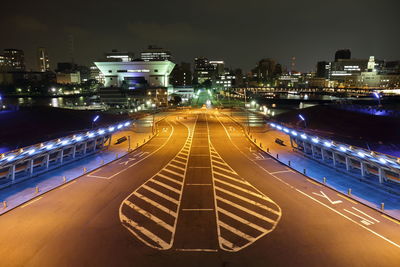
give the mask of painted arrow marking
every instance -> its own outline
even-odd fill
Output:
[[[133,158],[129,158],[125,161],[119,163],[121,166],[122,164],[126,166],[129,162],[136,160],[136,159],[134,156]]]
[[[322,191],[319,192],[322,194],[320,194],[313,192],[313,194],[314,194],[321,197],[326,198],[330,203],[334,205],[337,204],[342,203],[342,201],[340,200],[333,201]]]

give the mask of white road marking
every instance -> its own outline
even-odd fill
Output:
[[[183,185],[181,184],[183,183],[173,178],[171,178],[163,174],[159,173],[156,175],[166,179],[179,185]]]
[[[216,171],[213,171],[214,174],[217,175],[224,177],[233,181],[247,185],[249,184],[246,181],[240,180],[236,178],[226,175]]]
[[[71,185],[72,184],[76,183],[78,181],[75,180],[73,181],[72,181],[60,187],[60,189],[66,188],[67,187]]]
[[[143,155],[147,153],[147,156],[142,158],[125,168],[121,170],[107,178],[101,178],[104,179],[111,179],[120,174],[124,172],[134,166],[146,159],[152,155],[157,152],[161,149],[168,143],[174,132],[174,127],[167,121],[166,121],[172,128],[172,130],[169,135],[165,142],[155,150],[150,153],[148,152],[143,152],[142,156]],[[98,177],[93,177],[96,178],[100,178]],[[101,170],[99,169],[100,170],[95,170],[97,171]]]
[[[217,186],[215,187],[217,190],[230,195],[241,200],[253,205],[268,211],[277,215],[280,215],[280,212],[273,209],[267,206],[255,201],[249,199],[234,193],[224,189]]]
[[[180,177],[184,177],[184,174],[181,174],[169,169],[167,169],[168,165],[163,169],[161,170],[166,171],[172,174],[176,175]]]
[[[228,230],[236,235],[241,237],[245,239],[250,242],[254,240],[254,237],[251,236],[241,231],[236,228],[232,227],[231,226],[227,224],[222,221],[219,222],[219,223],[221,227],[222,227]]]
[[[293,174],[293,171],[291,170],[281,170],[283,171],[279,171],[271,172],[271,174],[285,173],[292,172]]]
[[[268,201],[272,202],[272,200],[265,196],[257,193],[253,191],[248,190],[243,188],[229,183],[214,177],[214,179],[218,182],[226,185],[230,187],[234,188],[238,190],[254,196],[261,199],[268,200]]]
[[[147,197],[143,195],[138,192],[134,192],[134,196],[135,195],[139,198],[145,201],[161,210],[173,216],[176,216],[176,212],[173,211],[164,206],[160,203],[154,201]]]
[[[198,208],[200,209],[182,209],[182,211],[214,211],[214,209],[208,209],[204,208],[202,209]]]
[[[100,176],[89,174],[88,173],[87,177],[90,177],[103,179],[107,179],[109,178],[104,176]]]
[[[179,169],[183,171],[186,169],[181,167],[180,167],[171,163],[168,165],[171,166],[175,168]]]
[[[366,219],[367,218],[365,218],[350,211],[346,209],[343,210],[359,218],[363,221],[365,221],[369,223],[369,224],[373,224],[375,223],[371,221]]]
[[[216,252],[219,250],[215,249],[175,249],[176,251],[191,252]]]
[[[360,210],[354,207],[352,207],[353,209],[357,211],[371,219],[379,223],[380,221],[367,214]]]
[[[213,168],[215,168],[228,172],[234,174],[238,174],[232,170],[223,168],[215,165],[213,165]]]
[[[155,183],[165,188],[178,194],[180,194],[180,190],[177,189],[166,184],[155,179],[150,180],[152,181],[148,181],[151,182]]]
[[[174,221],[173,225],[163,225],[164,221],[154,214],[148,212],[144,212],[146,217],[168,228],[171,233],[171,239],[167,242],[162,240],[151,232],[150,230],[138,225],[135,221],[129,221],[129,224],[142,234],[148,237],[160,246],[156,246],[143,238],[137,233],[124,225],[129,231],[145,244],[156,249],[163,250],[169,249],[172,247],[174,240],[177,223],[177,219],[179,216],[183,187],[187,170],[189,157],[182,152],[188,144],[191,148],[191,139],[192,134],[189,128],[183,124],[188,129],[188,135],[184,146],[170,162],[161,170],[138,188],[132,193],[126,197],[124,201],[129,201],[129,198],[134,194],[136,197],[143,196],[140,198],[149,203],[153,206],[173,216],[174,217]],[[172,211],[162,204],[150,199],[137,191],[142,188],[176,205],[176,212]],[[152,187],[147,184],[148,182],[152,182],[169,190],[178,194],[178,199],[169,196]],[[181,190],[172,187],[158,180],[157,177],[161,177],[180,185]],[[170,163],[174,161],[185,166],[185,169],[182,168],[183,174],[168,169],[168,167],[173,168],[180,167]],[[122,202],[119,209],[120,220],[123,222],[130,219],[121,213],[124,202]],[[164,171],[182,178],[182,181],[175,180],[167,175],[160,173]],[[178,161],[177,158],[183,159],[183,161]],[[197,118],[195,124],[197,123]]]
[[[218,207],[217,210],[227,216],[241,223],[251,227],[263,233],[264,232],[268,232],[269,230],[265,228],[251,222],[230,212],[222,208]]]
[[[190,186],[210,186],[213,184],[205,184],[193,183],[189,183],[185,185]]]
[[[32,204],[37,201],[43,198],[44,197],[39,197],[35,198],[34,200],[32,200],[25,204],[20,207],[23,208],[24,208],[29,205]]]
[[[141,226],[137,223],[131,219],[127,218],[124,214],[120,214],[121,221],[126,223],[128,224],[139,231],[144,235],[162,247],[169,247],[169,244],[167,243],[159,237],[147,229]],[[154,248],[159,249],[159,247],[157,247],[146,241],[138,235],[138,234],[128,227],[126,228],[139,239],[143,242],[150,246]]]
[[[319,192],[322,194],[320,194],[313,192],[313,194],[314,194],[321,197],[326,198],[331,204],[335,205],[343,202],[340,200],[333,201],[322,191]]]
[[[355,221],[349,217],[333,208],[316,199],[300,190],[295,188],[295,190],[308,197],[311,199],[327,208],[343,217],[361,227],[375,235],[379,237],[393,245],[399,248],[400,248],[400,245],[392,241],[376,232]]]

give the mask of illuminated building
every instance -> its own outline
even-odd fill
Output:
[[[15,49],[4,49],[4,55],[5,63],[7,70],[12,71],[25,71],[25,61],[24,52],[23,50]]]
[[[141,59],[145,61],[171,61],[171,52],[164,49],[153,45],[149,45],[146,51],[141,52]]]
[[[46,49],[42,47],[38,48],[37,60],[38,62],[38,68],[40,72],[45,72],[50,71],[50,65],[48,55]]]
[[[94,63],[104,76],[106,87],[121,87],[129,89],[133,89],[151,87],[169,87],[169,76],[175,65],[173,62],[167,60],[161,61],[147,61],[137,60],[125,61],[124,56],[120,54],[120,58],[108,58],[95,62]]]

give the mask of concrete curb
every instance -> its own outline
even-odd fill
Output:
[[[271,156],[271,158],[280,163],[291,169],[297,173],[315,182],[336,192],[361,204],[362,205],[375,210],[380,213],[396,221],[400,222],[400,218],[397,218],[390,214],[380,209],[363,202],[358,199],[355,198],[351,195],[346,194],[333,187],[323,183],[293,168],[287,164],[281,161],[275,157],[270,153],[266,151],[255,142],[253,140],[247,133],[245,127],[238,122],[230,116],[226,114],[222,114],[229,118],[234,122],[241,127],[245,134],[248,139],[262,151],[270,156]]]
[[[38,193],[40,194],[35,195],[31,198],[20,203],[12,207],[3,209],[0,212],[0,216],[1,216],[25,204],[41,196],[45,195],[45,194],[54,190],[62,186],[64,186],[72,182],[101,168],[122,158],[132,153],[146,144],[151,141],[154,137],[158,135],[158,133],[155,133],[145,142],[128,152],[122,156],[114,159],[104,164],[93,169],[88,172],[83,173],[80,175],[74,178],[72,178],[66,182],[56,186],[46,191],[40,192]],[[165,117],[155,122],[158,123],[165,119]]]

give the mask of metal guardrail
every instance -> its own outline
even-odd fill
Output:
[[[289,135],[292,146],[301,151],[307,154],[311,154],[313,158],[323,161],[325,163],[330,163],[335,167],[343,166],[348,171],[355,169],[360,170],[362,176],[369,174],[379,177],[379,182],[382,183],[385,181],[390,180],[397,183],[400,183],[400,159],[396,157],[391,156],[377,152],[337,142],[314,135],[310,135],[277,123],[268,123],[271,127],[276,129]]]
[[[66,164],[102,150],[107,142],[110,144],[112,133],[131,125],[131,121],[127,121],[122,123],[117,124],[106,127],[98,128],[94,130],[72,135],[42,143],[22,148],[5,153],[0,155],[0,188],[28,179],[48,171],[65,165]]]

